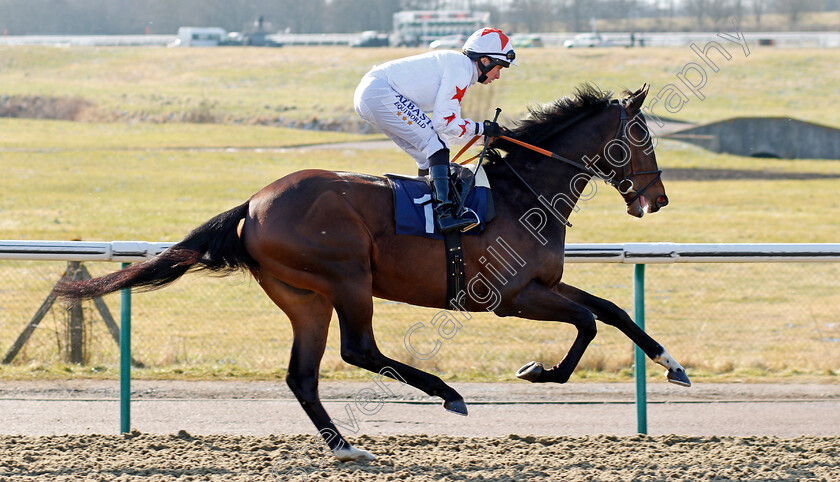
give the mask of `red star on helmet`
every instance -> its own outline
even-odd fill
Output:
[[[458,100],[459,104],[460,104],[466,92],[467,88],[467,85],[463,88],[458,88],[460,87],[456,86],[456,94],[451,99]]]
[[[481,36],[487,35],[491,33],[496,33],[499,35],[501,42],[501,48],[503,48],[509,41],[508,37],[500,30],[495,28],[485,28],[482,32]]]
[[[458,126],[462,128],[461,129],[462,131],[460,135],[459,133],[459,137],[463,137],[466,132],[467,125],[470,123],[467,121],[465,121],[464,124]]]
[[[453,112],[450,116],[446,116],[442,118],[447,121],[447,125],[448,125],[454,120],[456,116]]]

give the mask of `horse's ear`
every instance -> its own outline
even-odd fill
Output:
[[[641,88],[631,94],[627,100],[627,109],[632,113],[638,112],[641,108],[648,93],[649,89],[649,85],[646,83],[644,83]]]

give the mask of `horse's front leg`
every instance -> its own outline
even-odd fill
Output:
[[[559,294],[544,286],[532,281],[509,303],[504,303],[495,312],[500,316],[515,316],[535,320],[558,321],[573,324],[577,329],[577,335],[567,354],[559,364],[547,369],[540,363],[532,361],[524,366],[516,373],[517,377],[529,381],[539,383],[547,382],[564,383],[568,380],[589,344],[594,338],[596,334],[595,318],[592,312],[585,307]]]
[[[367,272],[364,277],[354,278],[348,276],[349,281],[337,285],[336,293],[333,302],[341,329],[341,357],[346,362],[373,372],[393,378],[419,389],[427,394],[442,398],[444,408],[451,412],[466,416],[468,411],[462,396],[438,377],[385,356],[379,349],[376,343],[372,326],[373,307],[370,276]]]
[[[596,315],[598,320],[617,328],[632,340],[652,360],[667,369],[667,378],[669,382],[688,387],[691,383],[683,367],[671,357],[664,347],[652,338],[634,322],[626,312],[610,301],[597,297],[580,289],[564,283],[560,283],[554,287],[554,291],[566,298],[585,307]]]

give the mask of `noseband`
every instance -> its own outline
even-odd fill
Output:
[[[625,166],[622,166],[622,180],[616,181],[612,178],[607,178],[590,168],[586,170],[594,173],[598,177],[610,184],[622,193],[629,192],[634,185],[632,180],[633,176],[655,174],[656,176],[647,185],[636,193],[626,204],[628,206],[640,198],[648,188],[661,178],[662,170],[654,170],[634,172],[632,169],[632,162],[629,162],[630,174],[624,174]],[[620,108],[620,121],[618,129],[614,139],[626,145],[627,142],[626,129],[628,123],[631,118],[627,114],[625,104],[617,99],[613,99],[610,104],[617,104]],[[626,182],[630,183],[626,190],[621,189],[621,185]],[[632,117],[639,115],[639,112]]]

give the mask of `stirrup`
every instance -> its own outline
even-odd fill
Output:
[[[464,231],[466,229],[470,229],[474,223],[472,220],[462,219],[453,215],[450,210],[445,204],[441,204],[440,209],[436,209],[435,212],[437,215],[437,225],[443,235],[453,231],[458,230]]]
[[[470,214],[475,217],[475,221],[469,221],[471,224],[461,229],[461,232],[467,232],[475,227],[480,226],[481,220],[479,216],[473,209],[464,206],[462,213],[466,214]],[[458,217],[463,220],[467,221],[467,219]]]

